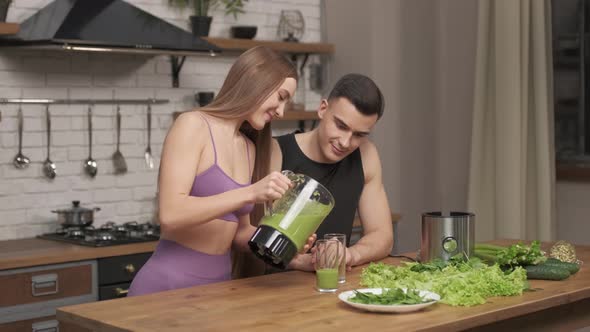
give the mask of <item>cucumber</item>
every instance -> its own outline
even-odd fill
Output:
[[[572,275],[578,272],[580,268],[580,266],[579,265],[575,263],[565,262],[555,258],[549,258],[543,263],[544,265],[555,266],[560,267],[567,270]]]
[[[556,266],[542,264],[538,265],[532,265],[524,266],[527,274],[527,279],[557,280],[564,280],[570,276],[570,272],[563,268]]]

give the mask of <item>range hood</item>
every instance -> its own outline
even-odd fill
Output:
[[[20,31],[16,36],[8,38],[0,38],[0,47],[44,49],[52,49],[125,53],[162,54],[171,55],[192,55],[204,52],[212,54],[220,52],[219,48],[198,37],[122,0],[55,0],[20,24]]]

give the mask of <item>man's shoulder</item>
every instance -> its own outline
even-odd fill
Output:
[[[372,178],[381,168],[381,164],[379,154],[377,148],[373,142],[369,140],[365,140],[359,147],[363,169],[365,176],[365,180]]]
[[[364,141],[359,147],[360,152],[363,159],[364,160],[368,158],[370,158],[379,157],[377,148],[375,144],[371,141],[369,140]]]

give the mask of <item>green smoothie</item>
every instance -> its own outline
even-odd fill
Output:
[[[308,237],[314,233],[332,208],[330,207],[317,204],[309,211],[302,211],[299,215],[291,216],[288,214],[275,214],[271,216],[266,216],[262,218],[260,225],[266,225],[278,230],[291,240],[296,245],[298,250],[301,250],[307,242]]]
[[[338,286],[338,269],[327,268],[325,269],[320,269],[316,271],[317,288],[321,290],[322,289],[336,289]]]

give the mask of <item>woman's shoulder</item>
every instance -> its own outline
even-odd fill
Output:
[[[201,129],[207,129],[207,124],[205,119],[205,115],[202,112],[195,110],[191,111],[182,112],[174,121],[174,126],[179,127],[186,130],[196,131],[197,133],[201,133]]]
[[[187,111],[183,112],[176,118],[175,123],[187,123],[195,125],[205,125],[204,114],[201,112],[197,110],[190,110],[192,111]]]
[[[170,129],[168,136],[177,137],[180,139],[185,140],[189,139],[190,140],[198,138],[208,132],[207,125],[203,117],[199,111],[187,111],[180,114],[174,121]]]

